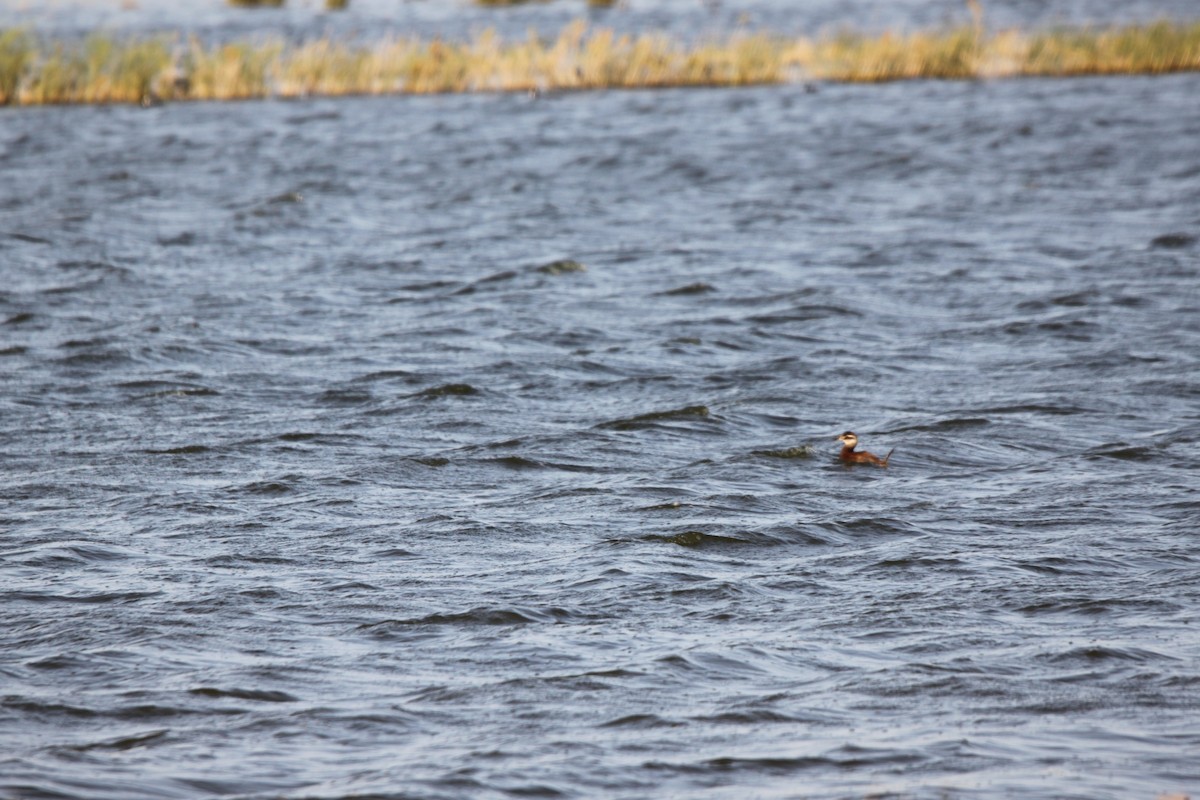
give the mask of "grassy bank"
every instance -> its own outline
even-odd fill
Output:
[[[366,47],[324,39],[293,45],[270,41],[212,44],[166,37],[118,40],[99,35],[74,43],[48,41],[20,30],[0,31],[0,103],[30,104],[132,102],[328,95],[747,85],[807,80],[882,81],[922,78],[960,79],[1001,77],[1163,73],[1200,70],[1200,22],[1155,24],[1104,29],[1061,29],[1031,33],[1018,31],[986,32],[978,25],[934,32],[869,36],[848,33],[812,39],[738,33],[718,41],[684,44],[660,34],[618,35],[577,21],[550,40],[532,34],[524,40],[504,42],[490,30],[467,42],[391,38]]]

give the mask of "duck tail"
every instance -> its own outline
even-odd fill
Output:
[[[885,456],[882,460],[882,466],[886,468],[888,465],[890,457],[896,448],[892,448]]]

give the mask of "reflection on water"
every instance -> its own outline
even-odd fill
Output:
[[[5,111],[0,129],[0,342],[4,503],[0,549],[1,793],[18,797],[685,796],[855,796],[1126,797],[1195,789],[1196,559],[1199,154],[1194,75],[1167,78],[597,94],[426,98]],[[841,467],[833,437],[850,428],[876,453],[895,448],[890,470]]]

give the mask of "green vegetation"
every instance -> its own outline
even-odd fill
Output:
[[[577,21],[548,41],[531,32],[524,40],[504,42],[491,29],[466,42],[390,38],[366,47],[323,38],[298,45],[269,41],[214,44],[160,37],[117,41],[97,34],[80,42],[43,41],[25,30],[0,31],[0,104],[136,102],[331,95],[750,85],[808,80],[867,81],[1162,73],[1200,70],[1200,22],[1155,24],[1104,29],[1062,29],[1030,34],[1017,31],[986,33],[978,19],[974,25],[937,32],[867,36],[847,32],[815,39],[736,33],[723,40],[684,45],[661,34],[621,35]]]

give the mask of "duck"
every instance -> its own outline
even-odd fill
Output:
[[[868,451],[857,451],[858,436],[849,430],[836,437],[836,441],[841,442],[843,446],[839,456],[840,460],[847,464],[870,464],[887,468],[891,454],[895,451],[893,447],[882,459]]]

